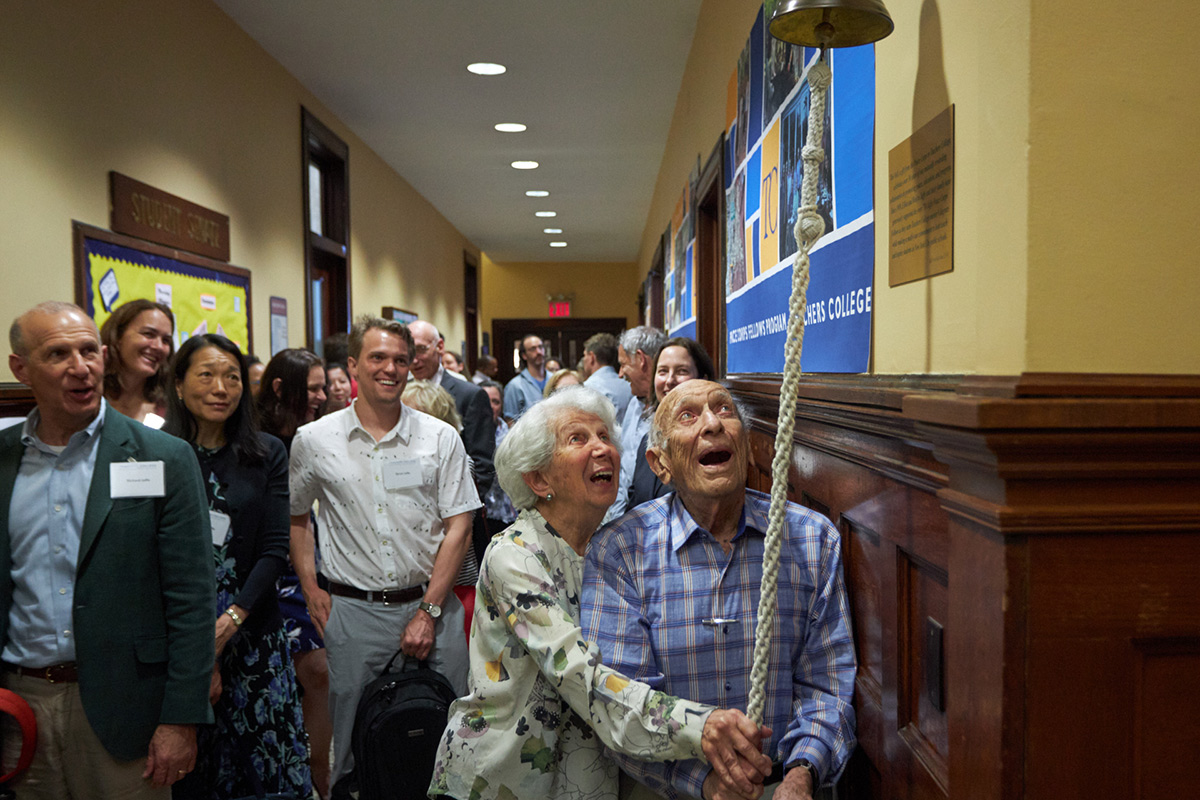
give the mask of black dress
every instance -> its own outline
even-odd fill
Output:
[[[226,645],[221,656],[222,693],[215,707],[216,725],[199,727],[196,770],[174,786],[175,798],[227,798],[253,796],[254,792],[243,765],[251,764],[268,792],[290,792],[304,799],[312,793],[307,742],[296,679],[275,589],[275,580],[287,562],[290,524],[287,455],[282,443],[274,437],[260,433],[268,453],[262,464],[241,464],[229,446],[213,451],[196,447],[211,509],[230,515],[230,529],[222,544],[214,546],[217,583],[217,616],[233,603],[249,611],[246,621]]]
[[[650,468],[645,456],[648,445],[648,434],[642,438],[638,448],[633,477],[631,481],[626,509],[630,510],[641,504],[663,496],[673,491],[671,485],[664,485]]]

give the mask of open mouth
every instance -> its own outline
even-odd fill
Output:
[[[728,450],[715,450],[702,455],[699,460],[702,466],[714,466],[726,463],[732,458],[732,452]]]
[[[603,470],[593,474],[590,479],[594,483],[600,483],[611,484],[613,480],[613,471],[609,470]]]

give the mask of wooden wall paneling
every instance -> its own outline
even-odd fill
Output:
[[[1190,765],[1200,744],[1200,598],[1196,564],[1200,563],[1200,376],[1029,375],[965,377],[805,376],[801,382],[789,478],[790,497],[828,515],[840,530],[860,668],[856,696],[859,746],[841,786],[844,798],[921,798],[1200,797],[1200,774]],[[778,376],[735,377],[732,389],[749,411],[754,462],[749,485],[769,492],[778,392]],[[929,620],[942,625],[942,685],[930,678],[939,657]]]
[[[1184,797],[1195,788],[1195,768],[1196,745],[1200,740],[1200,697],[1195,693],[1181,695],[1177,687],[1195,683],[1200,673],[1200,637],[1135,639],[1136,662],[1134,680],[1134,719],[1133,724],[1134,752],[1132,767],[1135,800],[1152,800],[1165,797]]]
[[[901,405],[949,469],[950,483],[938,495],[952,517],[952,608],[962,608],[971,622],[986,624],[969,632],[969,647],[951,647],[961,669],[973,669],[984,697],[970,699],[967,718],[951,718],[951,742],[966,741],[952,753],[950,783],[955,795],[1013,798],[1136,796],[1139,786],[1171,787],[1163,796],[1200,796],[1200,774],[1171,771],[1167,761],[1148,768],[1140,719],[1169,725],[1179,709],[1200,706],[1200,681],[1163,684],[1180,673],[1177,661],[1149,662],[1135,644],[1200,639],[1200,593],[1195,588],[1200,545],[1200,398],[1195,397],[1196,381],[1110,376],[1020,377],[998,392],[994,381],[987,394],[911,395]],[[1200,752],[1200,738],[1177,739],[1176,758]],[[959,580],[972,574],[993,584],[975,595]],[[1003,665],[998,686],[990,658]],[[959,606],[964,595],[978,605]],[[985,550],[999,551],[988,560],[981,557]],[[1143,682],[1147,662],[1153,678]]]
[[[933,458],[931,447],[918,441],[913,425],[900,419],[900,395],[884,380],[856,394],[845,382],[831,381],[808,387],[810,398],[798,408],[789,482],[790,498],[830,518],[842,533],[843,562],[850,599],[859,669],[855,701],[859,747],[840,786],[847,797],[946,798],[948,745],[945,713],[934,708],[925,684],[928,667],[924,641],[925,619],[932,616],[946,626],[946,516],[934,492],[946,482],[944,467]],[[764,492],[770,490],[777,396],[751,378],[739,396],[750,412],[753,468],[748,484]],[[898,642],[920,636],[921,645],[902,649]]]
[[[33,395],[28,386],[15,382],[0,384],[0,418],[13,417],[25,417],[35,406]]]

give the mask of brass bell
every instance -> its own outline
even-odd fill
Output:
[[[772,36],[788,43],[810,47],[829,48],[853,47],[878,41],[890,35],[895,25],[881,0],[781,0],[768,23],[768,30]]]

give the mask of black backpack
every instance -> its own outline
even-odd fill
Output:
[[[351,742],[360,800],[425,800],[433,772],[437,749],[447,723],[449,706],[457,698],[457,693],[446,678],[423,662],[410,662],[398,651],[387,664],[381,676],[366,686],[357,707]],[[398,657],[399,665],[392,669]]]

